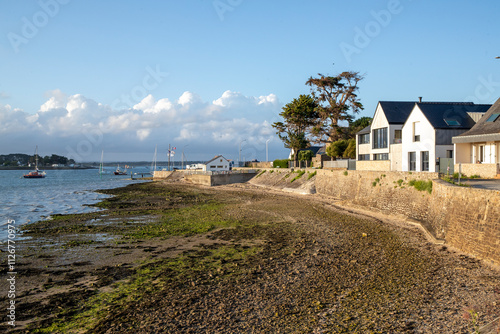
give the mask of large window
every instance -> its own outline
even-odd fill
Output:
[[[358,160],[361,161],[366,160],[370,160],[370,155],[368,154],[359,154],[358,156]]]
[[[416,152],[409,152],[409,170],[412,171],[416,171]]]
[[[367,134],[362,134],[358,136],[358,140],[359,144],[369,144],[370,140],[370,135],[369,133]]]
[[[402,130],[395,130],[394,135],[394,143],[397,144],[402,143]]]
[[[420,122],[413,122],[413,135],[414,142],[419,142],[420,140]]]
[[[377,129],[373,130],[373,147],[374,149],[383,148],[387,148],[387,128],[380,128],[382,129]]]
[[[373,156],[373,160],[389,160],[388,155],[388,153],[383,153],[381,154],[374,154]]]
[[[429,171],[429,152],[427,151],[422,151],[421,154],[421,168],[422,166],[421,170],[424,171]]]

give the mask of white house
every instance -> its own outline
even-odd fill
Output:
[[[403,125],[416,102],[396,101],[380,101],[377,106],[371,125],[358,132],[356,138],[357,158],[356,169],[361,170],[377,170],[386,171],[391,170],[398,171],[402,171],[401,162],[401,132]]]
[[[473,118],[477,119],[486,112],[490,105],[476,105],[470,102],[461,103],[459,102],[420,102],[415,104],[411,112],[402,128],[402,144],[401,149],[402,171],[420,171],[439,172],[439,166],[437,165],[438,157],[442,168],[445,161],[450,161],[453,157],[454,147],[452,141],[452,137],[457,136],[465,132],[474,126],[475,122]]]
[[[203,170],[206,171],[229,171],[230,169],[230,161],[225,158],[221,155],[218,155],[204,164],[204,166]]]

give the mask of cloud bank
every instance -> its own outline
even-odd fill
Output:
[[[80,94],[68,95],[57,89],[46,93],[47,100],[34,115],[8,105],[0,105],[0,150],[2,154],[13,153],[30,153],[38,144],[41,155],[56,154],[65,155],[79,161],[98,161],[103,149],[109,160],[144,160],[152,157],[156,144],[160,153],[165,155],[169,144],[176,146],[179,158],[182,148],[188,160],[206,160],[219,153],[231,159],[238,159],[240,142],[242,149],[242,159],[265,159],[265,141],[272,139],[269,148],[270,156],[278,154],[282,156],[285,151],[282,144],[276,136],[271,124],[278,119],[282,104],[274,94],[256,97],[244,95],[238,92],[226,91],[217,99],[210,102],[205,101],[195,93],[187,91],[175,100],[164,98],[156,99],[153,95],[149,95],[130,109],[115,110],[109,105],[97,102]]]

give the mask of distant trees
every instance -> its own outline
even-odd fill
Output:
[[[19,154],[14,154],[0,155],[0,165],[7,166],[16,166],[23,165],[34,164],[36,159],[35,155],[31,155],[23,154],[17,153]],[[40,166],[56,164],[64,165],[75,164],[75,161],[66,157],[57,155],[55,154],[50,155],[52,156],[38,157]]]

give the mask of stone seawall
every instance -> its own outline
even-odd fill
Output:
[[[350,203],[372,209],[376,209],[388,214],[399,214],[418,221],[432,234],[439,239],[444,239],[446,243],[462,251],[493,262],[500,265],[500,192],[496,191],[454,186],[437,179],[437,173],[380,172],[360,171],[338,171],[318,170],[316,178],[316,193],[337,197]],[[432,193],[417,190],[408,184],[412,180],[433,180]]]

